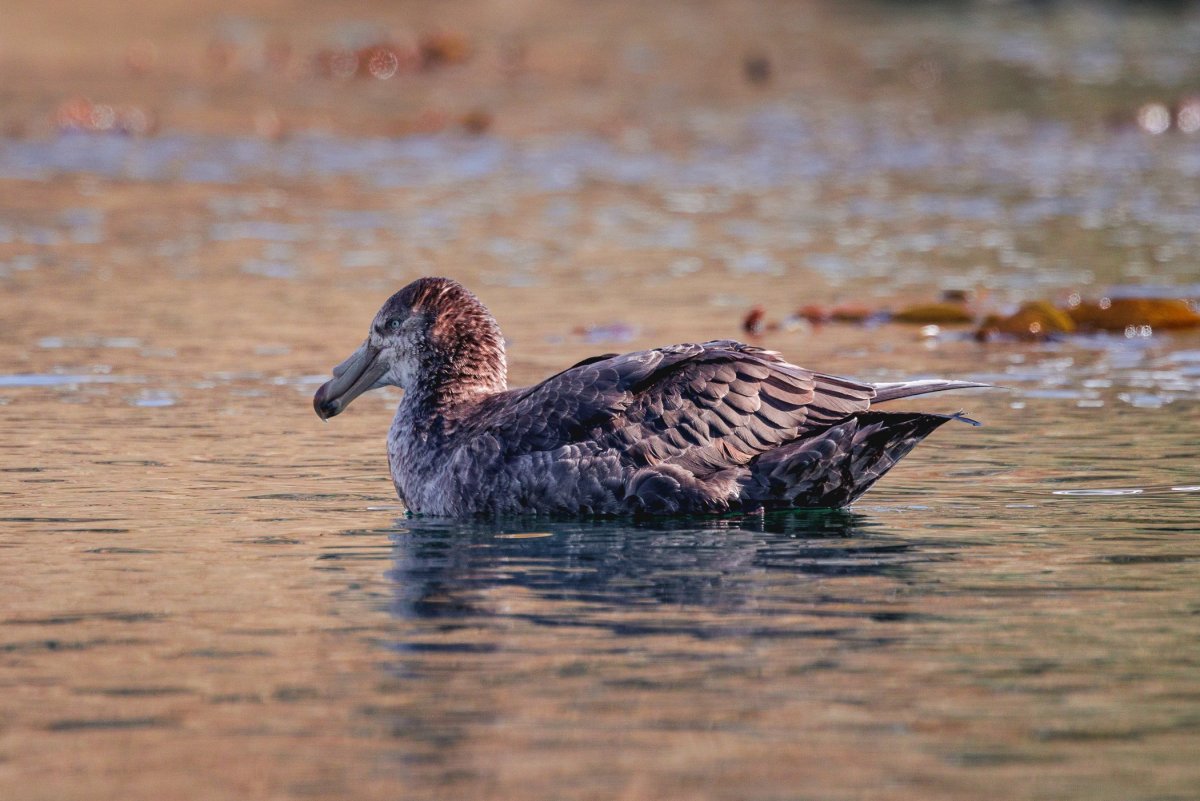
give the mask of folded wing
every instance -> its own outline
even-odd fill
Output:
[[[749,463],[755,457],[795,439],[826,428],[869,407],[876,390],[871,385],[816,373],[790,364],[775,353],[733,341],[717,341],[700,344],[687,344],[585,361],[534,386],[497,396],[485,417],[491,430],[503,429],[502,441],[519,443],[527,450],[551,450],[583,441],[620,450],[634,467],[673,464],[701,476]]]

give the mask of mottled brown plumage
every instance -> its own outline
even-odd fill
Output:
[[[843,506],[861,494],[932,430],[956,416],[873,411],[871,403],[980,384],[939,380],[873,385],[816,373],[788,363],[776,353],[729,340],[680,345],[587,359],[531,387],[507,390],[503,341],[496,321],[476,297],[452,279],[424,277],[392,296],[377,314],[368,339],[316,394],[313,405],[323,419],[337,414],[362,391],[389,384],[405,389],[388,438],[389,463],[398,494],[412,512],[452,516],[538,512],[567,514],[708,513],[757,508]]]

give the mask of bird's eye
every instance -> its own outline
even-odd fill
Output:
[[[386,325],[387,329],[393,331],[398,331],[401,327],[401,321],[397,318],[393,318],[388,321]]]

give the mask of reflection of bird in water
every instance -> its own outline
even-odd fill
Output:
[[[339,414],[361,392],[392,384],[405,390],[388,437],[391,474],[400,497],[413,513],[450,516],[531,512],[568,514],[705,513],[787,507],[842,507],[858,497],[923,438],[955,415],[875,411],[873,404],[936,391],[981,386],[966,382],[939,380],[870,384],[819,374],[788,363],[772,352],[729,340],[591,357],[531,387],[508,390],[502,334],[493,316],[473,294],[449,278],[420,278],[391,297],[376,316],[367,339],[316,393],[313,406],[323,419]]]
[[[881,532],[873,521],[846,510],[787,510],[760,515],[651,518],[636,520],[542,520],[531,530],[528,518],[501,520],[454,520],[421,516],[397,522],[390,548],[395,614],[408,618],[510,618],[516,615],[553,624],[564,614],[577,625],[632,627],[714,633],[731,623],[713,618],[668,621],[663,607],[731,611],[754,607],[761,611],[794,601],[808,614],[840,593],[820,578],[887,577],[877,588],[902,581],[909,566],[929,560],[921,541]],[[607,613],[615,608],[635,608],[649,615],[637,622]],[[863,617],[881,614],[879,607],[856,595]],[[765,620],[754,625],[770,628]],[[782,596],[772,588],[786,588]]]

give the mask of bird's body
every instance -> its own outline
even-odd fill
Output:
[[[506,389],[503,342],[495,320],[473,294],[449,279],[419,279],[392,297],[378,313],[368,340],[317,393],[313,403],[322,418],[339,413],[354,396],[374,387],[393,383],[405,389],[388,437],[389,465],[398,494],[411,512],[433,515],[708,513],[786,507],[841,507],[854,500],[929,433],[954,416],[876,411],[871,403],[978,384],[940,380],[873,385],[816,373],[790,364],[774,352],[728,340],[679,345],[585,360],[529,388]]]

